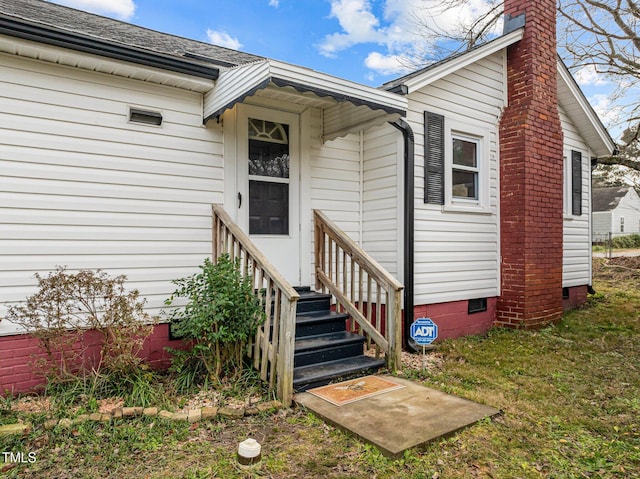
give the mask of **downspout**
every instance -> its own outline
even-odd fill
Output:
[[[407,350],[410,331],[410,327],[413,321],[414,299],[414,174],[414,134],[412,128],[406,121],[400,119],[390,124],[402,132],[404,140],[404,193],[403,197],[404,209],[403,219],[404,223],[404,239],[403,243],[404,249],[404,313],[403,346]]]
[[[364,247],[363,227],[364,207],[364,131],[360,130],[359,135],[359,236],[358,236],[360,244]]]

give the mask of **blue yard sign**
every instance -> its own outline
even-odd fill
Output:
[[[423,346],[431,344],[438,336],[438,326],[429,318],[417,318],[412,324],[410,330],[410,336],[417,344]]]

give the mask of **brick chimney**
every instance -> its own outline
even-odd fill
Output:
[[[560,319],[562,314],[563,206],[563,134],[557,106],[557,76],[555,0],[504,0],[505,20],[525,14],[524,39],[508,48],[507,57],[508,79],[508,104],[500,121],[501,243],[501,294],[497,306],[496,325],[535,328]]]

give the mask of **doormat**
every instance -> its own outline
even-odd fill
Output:
[[[389,379],[372,375],[343,382],[320,387],[306,391],[337,406],[341,406],[363,399],[406,387]]]

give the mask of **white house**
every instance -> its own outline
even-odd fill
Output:
[[[640,198],[633,187],[610,187],[606,188],[594,188],[592,192],[592,197],[593,207],[592,211],[593,233],[594,237],[607,237],[609,233],[618,236],[640,232]]]
[[[39,0],[0,0],[0,315],[34,291],[34,274],[65,264],[69,269],[98,268],[126,276],[148,301],[149,310],[157,314],[173,288],[169,281],[192,273],[212,251],[212,204],[217,204],[291,286],[317,286],[322,268],[313,258],[319,247],[313,212],[318,210],[402,286],[405,341],[411,319],[427,315],[439,323],[441,338],[484,332],[495,324],[534,326],[559,319],[563,295],[575,304],[584,300],[591,281],[590,158],[610,154],[615,145],[568,71],[545,42],[555,34],[554,4],[549,0],[549,18],[528,22],[540,14],[524,0],[506,0],[506,33],[495,40],[377,88],[370,87],[294,65],[154,31]],[[24,363],[32,346],[16,326],[0,321],[0,359],[0,388],[26,389],[35,383]],[[343,290],[371,292],[376,288],[357,280],[358,266],[348,272],[347,257],[365,257],[358,252],[327,265],[327,277],[342,271]],[[393,300],[380,294],[351,302],[377,308],[377,317],[388,314]],[[148,354],[157,354],[168,341],[166,326],[159,328]],[[521,88],[537,88],[542,81],[546,93],[517,95]]]

